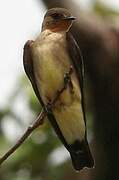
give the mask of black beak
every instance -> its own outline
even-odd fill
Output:
[[[73,16],[68,16],[70,17],[64,17],[61,19],[66,20],[75,20],[77,18]]]

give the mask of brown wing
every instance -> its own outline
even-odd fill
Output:
[[[28,40],[24,46],[23,61],[24,68],[27,75],[29,79],[30,80],[36,95],[40,102],[43,107],[44,105],[40,96],[37,86],[34,74],[33,65],[31,50],[31,46],[32,46],[34,42],[29,40],[29,42]]]
[[[67,33],[67,42],[68,52],[72,61],[72,63],[76,71],[76,74],[79,81],[79,85],[81,90],[82,102],[82,108],[84,117],[85,125],[86,123],[85,109],[84,104],[84,67],[83,60],[80,49],[72,35],[69,33]],[[84,141],[80,142],[79,141],[75,142],[72,146],[73,150],[74,150],[77,152],[75,153],[71,151],[71,156],[73,164],[75,169],[79,170],[83,168],[84,167],[88,167],[90,168],[94,166],[94,161],[91,153],[89,147],[86,136],[87,136],[87,129],[85,132],[85,137]],[[80,150],[81,148],[81,152],[80,154]]]
[[[84,68],[83,57],[80,49],[77,43],[71,34],[71,33],[68,32],[67,35],[67,43],[68,51],[70,55],[70,57],[75,68],[78,78],[80,82],[80,86],[82,86],[79,88],[83,89],[84,75]]]
[[[71,34],[71,33],[68,32],[66,37],[67,39],[67,44],[68,52],[72,61],[72,63],[76,71],[77,78],[78,78],[81,91],[82,99],[82,107],[84,115],[84,119],[85,121],[85,116],[84,101],[84,66],[83,59],[80,48],[79,47],[75,40]]]

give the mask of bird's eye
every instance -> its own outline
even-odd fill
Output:
[[[56,14],[52,14],[52,17],[55,19],[59,19],[63,17],[63,15],[62,14],[54,13]]]

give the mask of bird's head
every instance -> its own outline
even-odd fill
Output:
[[[51,8],[53,9],[49,9],[46,13],[44,17],[44,19],[42,27],[42,31],[46,30],[47,29],[48,29],[54,32],[64,31],[68,31],[72,24],[73,20],[75,20],[75,17],[72,16],[67,9],[61,8]]]

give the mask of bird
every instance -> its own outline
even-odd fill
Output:
[[[28,40],[24,46],[23,59],[23,63],[25,71],[32,85],[36,95],[43,108],[47,109],[47,115],[49,122],[50,122],[59,138],[66,148],[70,154],[73,166],[76,171],[80,171],[84,168],[94,168],[94,159],[90,150],[87,138],[86,117],[85,113],[84,100],[84,69],[83,60],[80,49],[76,41],[72,35],[70,29],[75,19],[67,9],[56,7],[48,10],[44,16],[41,32],[35,40]],[[59,89],[63,86],[65,78],[64,77],[69,70],[71,66],[73,70],[70,80],[70,84],[68,84],[66,89],[61,94],[53,108],[48,108],[51,101],[57,93]]]

